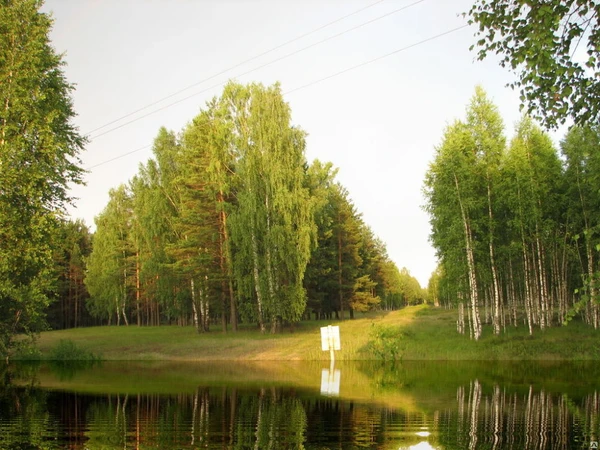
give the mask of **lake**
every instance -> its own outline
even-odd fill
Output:
[[[600,369],[596,363],[436,362],[401,362],[394,365],[360,361],[336,363],[334,368],[323,362],[201,363],[147,362],[106,362],[94,364],[14,364],[0,367],[0,449],[397,449],[425,450],[440,449],[594,449],[600,436]]]

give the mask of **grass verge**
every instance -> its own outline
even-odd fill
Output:
[[[534,330],[533,337],[529,335],[526,327],[508,328],[498,336],[493,335],[491,326],[486,325],[481,339],[475,342],[455,331],[456,311],[419,305],[405,308],[399,311],[363,314],[352,320],[327,322],[321,321],[304,322],[295,327],[295,332],[285,331],[278,335],[261,334],[255,329],[243,329],[235,333],[224,334],[216,327],[209,333],[197,334],[192,327],[165,326],[155,327],[96,327],[44,332],[38,342],[38,348],[45,360],[62,340],[68,340],[105,360],[238,361],[327,361],[330,353],[321,351],[319,327],[330,324],[339,325],[342,348],[336,355],[337,360],[386,359],[386,354],[393,353],[395,360],[600,360],[600,331],[575,321],[564,327],[555,327],[544,330]],[[379,347],[376,339],[385,339]]]

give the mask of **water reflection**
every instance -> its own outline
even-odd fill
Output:
[[[130,363],[63,371],[49,366],[16,366],[0,368],[0,448],[97,449],[135,448],[302,449],[355,448],[428,450],[437,449],[589,449],[599,437],[600,398],[595,383],[599,374],[590,365],[491,365],[436,363],[415,363],[386,367],[369,363],[339,364],[339,398],[321,391],[321,365],[191,365]],[[577,377],[578,372],[592,378]]]
[[[457,409],[444,411],[440,418],[443,422],[456,424],[456,431],[448,428],[441,429],[440,440],[451,442],[458,438],[458,443],[465,448],[518,449],[557,449],[592,448],[597,445],[599,428],[600,401],[597,389],[591,389],[589,393],[583,395],[547,392],[543,389],[537,391],[532,384],[526,392],[513,392],[495,383],[490,392],[485,393],[481,383],[476,379],[467,386],[460,386],[457,390]]]
[[[321,395],[336,397],[338,397],[340,392],[341,374],[341,369],[336,369],[333,360],[332,361],[329,369],[322,369],[321,378],[321,387],[320,391]]]

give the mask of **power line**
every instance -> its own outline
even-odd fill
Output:
[[[152,147],[152,144],[148,144],[144,146],[128,152],[120,155],[111,159],[107,160],[104,161],[88,167],[88,168],[85,169],[88,171],[95,168],[114,161],[122,158],[145,149]]]
[[[468,27],[470,25],[466,24],[430,37],[409,45],[372,59],[347,68],[322,78],[290,90],[282,94],[285,95],[298,91],[348,72],[388,57],[442,37]],[[88,170],[103,165],[144,149],[152,146],[149,143],[148,145],[121,155],[106,161],[104,161],[86,169]]]
[[[313,30],[300,35],[283,43],[263,52],[245,60],[206,78],[185,87],[167,96],[146,105],[138,109],[102,125],[84,134],[89,135],[104,128],[131,116],[171,98],[179,94],[208,81],[216,77],[272,52],[326,28],[347,18],[357,14],[374,6],[386,0],[378,0],[373,3],[358,9],[344,16],[323,25]]]
[[[329,79],[342,74],[380,60],[385,58],[428,42],[470,26],[467,24],[461,26],[436,35],[399,49],[375,58],[350,67],[320,79],[311,82],[283,93],[285,95],[292,93]]]
[[[375,22],[409,8],[427,0],[417,0],[417,1],[396,9],[363,23],[323,39],[317,42],[285,55],[242,73],[235,76],[234,78],[238,78],[244,76],[280,61],[288,58],[318,45]],[[128,121],[116,126],[96,135],[91,137],[92,140],[138,121],[156,113],[162,111],[193,97],[225,84],[226,82],[224,81],[189,95]]]

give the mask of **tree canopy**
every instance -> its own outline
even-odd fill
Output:
[[[82,174],[77,156],[85,142],[72,123],[74,112],[71,97],[72,86],[67,81],[62,71],[62,59],[51,46],[48,38],[53,20],[46,14],[39,12],[41,2],[33,0],[11,1],[3,1],[0,10],[0,355],[7,355],[14,342],[13,337],[17,332],[33,335],[44,326],[44,310],[49,301],[48,293],[52,286],[51,272],[53,243],[62,209],[69,201],[68,188],[69,183],[80,183]]]
[[[220,97],[213,98],[179,134],[160,128],[154,144],[154,155],[128,184],[111,191],[109,204],[97,218],[93,249],[88,261],[86,282],[90,295],[88,306],[91,313],[105,323],[159,324],[176,322],[182,325],[193,324],[199,332],[209,331],[210,324],[220,319],[222,329],[235,331],[238,322],[255,323],[263,331],[278,332],[285,323],[291,325],[313,314],[320,319],[345,316],[378,308],[391,309],[423,300],[424,296],[418,282],[405,270],[401,273],[388,256],[384,245],[364,222],[352,202],[346,189],[335,180],[336,172],[330,163],[307,162],[305,156],[305,131],[291,124],[291,109],[283,99],[279,85],[266,86],[256,83],[245,85],[229,82]]]
[[[479,40],[471,48],[477,47],[480,61],[490,54],[499,54],[501,66],[509,68],[517,74],[517,80],[509,86],[520,90],[522,104],[526,106],[527,112],[551,129],[563,123],[570,117],[576,124],[595,123],[600,117],[600,3],[593,0],[537,0],[524,2],[520,0],[477,0],[468,13],[469,22],[477,24],[478,29],[475,35]]]
[[[436,249],[440,265],[431,277],[429,297],[436,303],[458,306],[458,332],[469,332],[474,339],[481,337],[481,324],[491,323],[495,335],[510,325],[526,324],[531,334],[536,327],[543,329],[568,322],[578,312],[581,319],[595,328],[600,327],[600,322],[598,244],[599,219],[597,194],[600,188],[598,173],[599,137],[597,127],[572,127],[561,144],[562,159],[549,137],[530,117],[524,116],[516,127],[514,136],[507,144],[502,121],[496,109],[481,88],[477,88],[466,114],[468,120],[455,122],[447,128],[425,178],[426,207],[432,228],[431,241]]]

